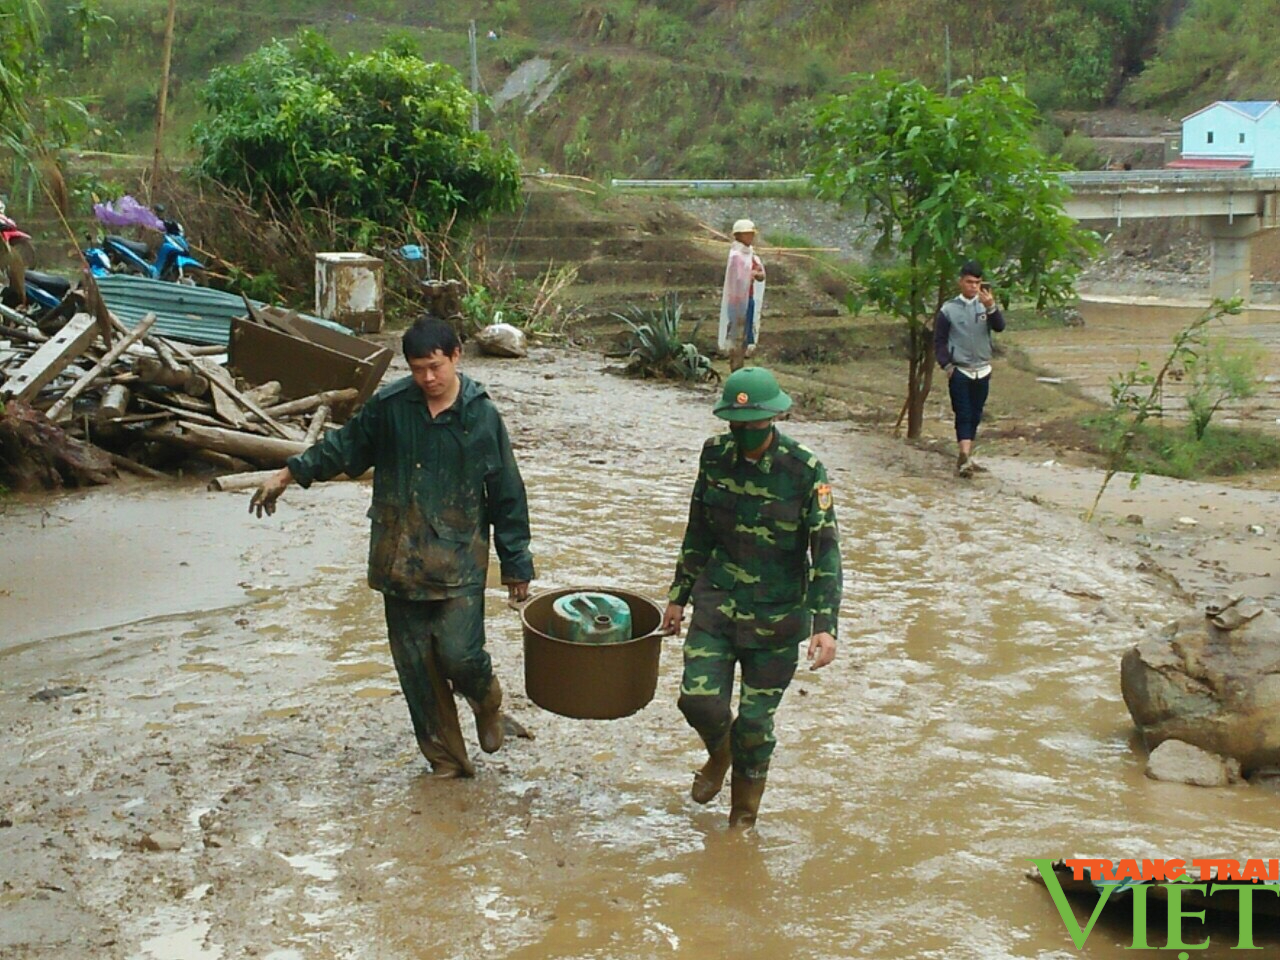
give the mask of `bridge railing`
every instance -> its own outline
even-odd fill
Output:
[[[1238,182],[1247,183],[1260,180],[1271,181],[1280,179],[1280,170],[1249,170],[1142,170],[1120,171],[1081,171],[1062,174],[1062,180],[1069,186],[1097,187],[1114,186],[1122,187],[1148,183],[1160,185],[1179,185],[1192,186]]]
[[[1099,188],[1110,186],[1127,187],[1144,184],[1194,187],[1258,181],[1280,181],[1280,169],[1262,170],[1142,170],[1120,171],[1082,171],[1061,174],[1064,183],[1070,187]],[[730,192],[737,190],[751,191],[804,186],[811,182],[811,176],[776,179],[725,179],[707,178],[685,179],[635,179],[615,178],[610,181],[613,188],[624,190],[684,189]]]

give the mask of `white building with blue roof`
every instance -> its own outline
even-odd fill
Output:
[[[1257,170],[1280,170],[1280,101],[1217,101],[1183,118],[1180,158],[1167,164],[1170,168],[1220,170],[1251,168]]]

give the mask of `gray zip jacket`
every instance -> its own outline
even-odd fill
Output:
[[[935,356],[939,365],[944,368],[952,366],[973,370],[989,364],[992,356],[991,333],[1005,330],[1005,319],[997,306],[989,312],[977,297],[970,303],[958,296],[943,304],[935,318],[934,335]]]

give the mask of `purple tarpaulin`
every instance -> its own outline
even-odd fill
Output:
[[[125,195],[115,202],[95,203],[93,207],[95,216],[104,225],[116,227],[139,226],[163,232],[164,228],[163,221],[151,210],[129,195]]]

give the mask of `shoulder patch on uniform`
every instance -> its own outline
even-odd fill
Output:
[[[832,508],[833,504],[832,486],[828,483],[822,483],[817,486],[816,490],[818,506],[824,511]]]

